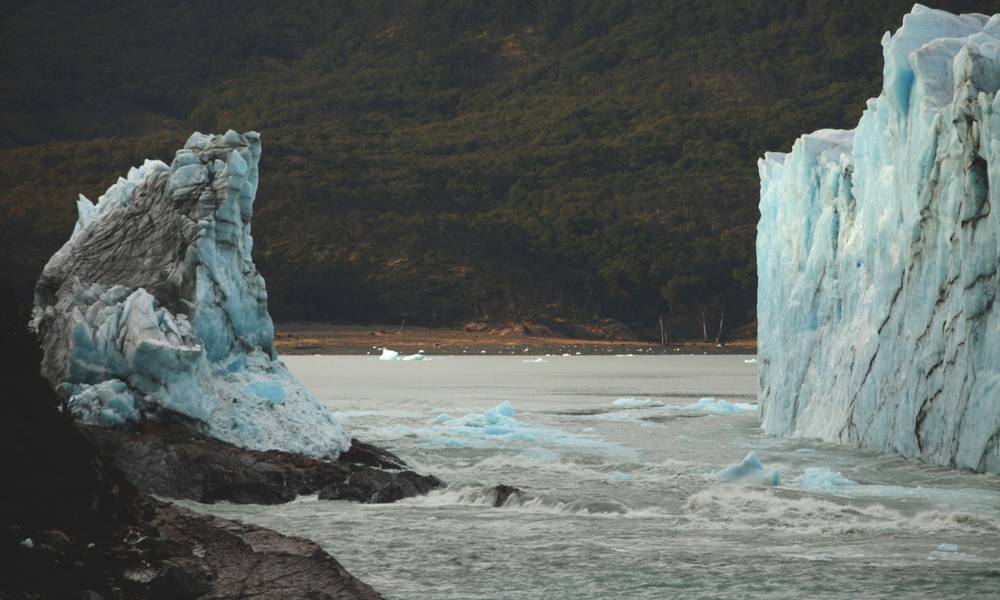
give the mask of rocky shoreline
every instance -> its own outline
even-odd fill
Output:
[[[6,560],[5,568],[11,570],[0,588],[0,598],[14,600],[71,598],[89,600],[136,599],[168,600],[218,599],[229,598],[283,600],[368,600],[382,598],[375,590],[351,574],[313,542],[229,520],[197,514],[174,505],[145,497],[136,501],[144,517],[127,528],[121,540],[95,543],[53,529],[22,537]],[[11,539],[4,544],[10,549]]]
[[[207,436],[183,424],[148,422],[131,429],[81,426],[82,430],[100,454],[122,471],[141,492],[174,499],[188,499],[204,503],[226,501],[235,503],[278,504],[291,501],[300,495],[318,494],[323,500],[348,500],[366,503],[386,503],[426,493],[446,485],[433,475],[421,475],[409,469],[403,460],[389,452],[353,439],[350,449],[331,462],[276,450],[262,451],[247,450]]]
[[[64,527],[46,529],[26,521],[10,524],[2,531],[4,574],[0,575],[0,600],[83,598],[87,600],[139,599],[170,600],[240,598],[278,600],[365,600],[382,598],[375,590],[349,573],[314,542],[238,522],[200,514],[158,499],[151,495],[199,501],[274,504],[290,501],[300,494],[318,494],[321,499],[376,503],[391,502],[445,486],[437,477],[415,473],[391,453],[356,440],[336,461],[324,461],[280,451],[261,452],[242,449],[200,434],[183,423],[146,423],[135,429],[109,429],[90,426],[69,426],[82,444],[78,451],[94,456],[77,458],[78,477],[100,480],[90,510],[115,515],[98,530],[75,529],[41,514],[41,522]]]

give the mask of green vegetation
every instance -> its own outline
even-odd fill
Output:
[[[0,103],[0,249],[5,257],[4,279],[21,301],[45,260],[70,235],[77,191],[95,199],[117,176],[146,156],[168,160],[191,131],[260,130],[263,137],[262,181],[255,218],[256,260],[268,281],[272,313],[279,319],[456,323],[477,318],[529,318],[540,313],[581,318],[612,317],[651,329],[663,313],[674,333],[716,335],[721,310],[733,326],[753,322],[755,299],[754,244],[758,184],[755,160],[767,150],[787,150],[799,134],[822,127],[851,127],[880,85],[882,31],[896,28],[911,2],[852,0],[483,1],[477,0],[318,2],[62,2],[43,0],[6,5],[0,28]],[[952,11],[991,11],[994,2],[937,2]]]

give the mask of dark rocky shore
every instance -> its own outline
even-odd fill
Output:
[[[147,424],[143,431],[120,431],[80,428],[57,409],[60,403],[38,372],[38,351],[19,318],[1,324],[4,344],[12,357],[5,381],[6,395],[0,411],[0,600],[129,600],[133,599],[170,600],[235,598],[281,600],[375,599],[381,595],[352,575],[313,542],[222,519],[197,514],[148,496],[148,492],[205,501],[282,502],[301,492],[369,502],[388,501],[443,485],[436,478],[414,474],[394,455],[357,441],[332,464],[279,452],[248,452],[200,435],[182,424]]]
[[[386,451],[353,439],[351,447],[335,461],[324,461],[282,451],[256,451],[243,449],[204,435],[185,425],[147,422],[133,430],[114,429],[86,426],[80,428],[105,458],[114,463],[140,491],[158,496],[209,503],[220,501],[260,504],[278,504],[290,501],[300,495],[318,494],[324,500],[348,500],[367,503],[386,503],[425,493],[445,485],[437,477],[412,472],[401,459]]]
[[[137,599],[168,600],[240,598],[244,599],[293,600],[375,599],[382,596],[347,571],[315,543],[254,526],[196,513],[146,495],[151,494],[208,502],[225,501],[271,504],[289,501],[299,494],[318,493],[321,498],[387,503],[445,485],[439,479],[409,471],[402,460],[388,452],[355,440],[336,462],[327,462],[278,451],[263,452],[247,451],[204,436],[183,425],[148,423],[139,430],[116,430],[76,426],[56,414],[47,418],[69,446],[72,454],[59,453],[61,462],[37,467],[54,467],[51,476],[67,478],[27,489],[8,488],[4,494],[18,493],[0,537],[4,569],[0,569],[0,599]],[[59,487],[68,485],[74,488],[59,507]],[[21,477],[30,486],[32,477]],[[31,465],[21,467],[25,476]]]
[[[351,574],[313,542],[236,522],[196,514],[176,506],[142,497],[137,502],[144,516],[126,530],[123,538],[115,542],[94,543],[53,529],[21,538],[3,567],[11,571],[3,578],[0,599],[60,598],[91,600],[131,599],[178,600],[237,598],[245,599],[290,600],[376,599],[382,596]],[[4,539],[7,548],[15,540]]]

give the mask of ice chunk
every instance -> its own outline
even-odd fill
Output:
[[[204,432],[224,441],[255,450],[277,449],[330,458],[349,447],[350,437],[333,417],[276,358],[265,285],[252,260],[251,216],[258,178],[259,136],[253,132],[242,135],[229,131],[225,136],[194,134],[170,165],[148,160],[112,185],[94,204],[82,196],[78,202],[79,220],[72,236],[47,263],[37,284],[32,325],[44,349],[43,375],[66,396],[68,408],[80,421],[105,427],[179,415],[197,421]]]
[[[415,361],[430,360],[430,358],[423,354],[418,352],[417,354],[407,355],[402,355],[398,352],[387,348],[383,348],[382,353],[379,359],[383,361]]]
[[[757,363],[757,359],[756,358],[753,358],[749,359],[745,359],[743,362],[746,364],[755,364]]]
[[[661,401],[648,399],[626,398],[619,398],[611,403],[614,407],[627,409],[636,408],[643,408],[664,406]]]
[[[696,403],[683,407],[687,410],[697,410],[717,414],[728,414],[748,412],[755,412],[759,407],[755,404],[732,402],[720,399],[710,398],[702,398]]]
[[[884,78],[881,96],[870,101],[854,131],[823,130],[798,138],[789,154],[767,153],[760,163],[760,219],[757,236],[759,385],[763,429],[775,435],[817,438],[897,453],[941,465],[1000,473],[1000,303],[998,297],[1000,219],[991,207],[1000,205],[1000,30],[998,16],[956,15],[916,5],[899,30],[883,39]]]
[[[802,474],[796,479],[801,488],[809,490],[826,491],[831,491],[838,487],[858,485],[855,481],[851,480],[832,470],[826,467],[818,467],[814,468],[806,468]]]
[[[515,410],[512,404],[508,401],[503,401],[493,409],[496,414],[506,417],[514,417],[515,413]]]
[[[103,426],[115,426],[130,422],[138,421],[140,417],[135,402],[135,398],[124,382],[116,379],[109,379],[98,384],[86,386],[70,398],[69,403],[70,408],[76,417],[85,422]]]
[[[950,543],[941,543],[930,552],[927,558],[929,560],[938,560],[962,562],[978,562],[979,560],[975,554],[961,553],[959,545]]]
[[[764,467],[754,452],[750,451],[740,463],[730,465],[714,474],[712,478],[722,481],[738,482],[751,485],[770,486],[777,486],[780,482],[780,475],[777,470]]]

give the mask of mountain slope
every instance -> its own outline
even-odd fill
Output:
[[[6,279],[19,295],[72,228],[77,191],[94,198],[139,155],[166,159],[191,130],[258,129],[266,142],[255,232],[255,257],[267,281],[275,318],[374,320],[409,318],[410,322],[452,323],[473,318],[526,317],[542,312],[577,317],[614,317],[649,326],[663,312],[680,333],[701,333],[703,317],[712,335],[722,308],[733,325],[753,321],[755,282],[753,244],[757,214],[756,158],[766,149],[787,148],[800,131],[855,123],[867,99],[880,91],[881,48],[871,41],[898,23],[909,2],[818,1],[738,2],[723,0],[656,2],[322,2],[173,4],[108,1],[85,7],[53,1],[3,6],[0,102],[0,249],[8,258]],[[990,10],[992,2],[938,2],[951,11]]]

